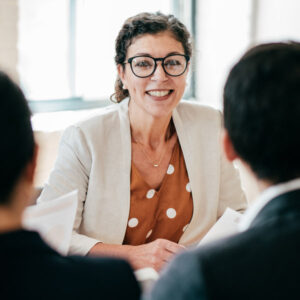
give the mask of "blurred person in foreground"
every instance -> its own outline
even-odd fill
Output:
[[[51,200],[75,189],[79,191],[79,202],[70,249],[70,253],[85,255],[111,255],[127,258],[135,269],[150,267],[160,270],[177,253],[183,249],[198,242],[223,213],[227,207],[237,210],[245,210],[246,203],[237,171],[222,155],[220,140],[221,128],[221,115],[218,111],[195,102],[182,100],[185,89],[192,54],[191,37],[186,27],[175,16],[158,13],[141,13],[127,19],[120,30],[116,40],[115,60],[118,73],[114,97],[116,104],[101,110],[97,115],[68,128],[63,135],[56,163],[39,199],[42,202]]]
[[[101,258],[65,257],[60,255],[43,242],[38,233],[31,231],[23,230],[21,222],[24,209],[29,203],[32,196],[34,175],[37,153],[31,124],[29,108],[21,90],[8,76],[0,71],[0,110],[1,114],[0,123],[2,139],[0,151],[1,178],[0,183],[0,299],[91,299],[100,295],[100,299],[139,299],[140,290],[130,266],[125,261],[107,258]]]
[[[226,155],[229,160],[240,159],[257,181],[261,194],[254,204],[245,214],[240,226],[240,233],[207,245],[179,256],[169,267],[156,284],[149,298],[157,300],[168,299],[284,299],[299,299],[300,241],[300,97],[300,43],[273,43],[260,45],[250,49],[232,69],[227,80],[224,91],[224,128],[223,143]]]

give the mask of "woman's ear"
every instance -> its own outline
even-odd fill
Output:
[[[232,161],[238,158],[240,158],[239,157],[236,152],[234,148],[228,133],[226,129],[223,129],[222,136],[222,142],[223,148],[226,158],[230,161]]]
[[[119,64],[117,66],[117,70],[119,77],[121,80],[123,85],[123,89],[127,89],[126,84],[125,73],[125,69],[124,71],[123,65]]]

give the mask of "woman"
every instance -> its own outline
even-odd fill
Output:
[[[188,245],[198,242],[228,206],[237,210],[245,209],[245,200],[236,171],[231,164],[224,160],[220,148],[221,114],[211,108],[203,107],[195,103],[181,101],[185,88],[191,52],[190,36],[185,26],[174,17],[170,15],[143,13],[127,19],[116,40],[116,61],[118,73],[115,98],[119,104],[102,110],[100,114],[67,129],[63,135],[57,161],[48,183],[43,190],[40,200],[51,199],[74,189],[78,189],[79,201],[70,251],[74,253],[93,255],[113,255],[127,258],[135,268],[152,267],[158,270],[176,253]]]

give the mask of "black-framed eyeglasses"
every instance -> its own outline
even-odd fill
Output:
[[[178,54],[173,54],[167,56],[163,58],[156,58],[149,56],[135,56],[128,59],[125,63],[129,63],[132,71],[134,75],[141,78],[145,78],[151,76],[155,71],[157,67],[157,61],[161,61],[163,69],[167,75],[176,77],[182,75],[186,71],[190,58],[188,55]]]

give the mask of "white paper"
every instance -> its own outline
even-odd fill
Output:
[[[70,245],[72,232],[77,208],[77,191],[73,191],[56,199],[40,203],[26,208],[23,214],[22,224],[25,229],[37,231],[41,236],[50,246],[63,255],[67,254]]]
[[[155,281],[159,278],[159,274],[158,273],[155,269],[149,267],[147,268],[138,269],[138,270],[134,272],[136,278],[140,285],[143,292],[144,293],[150,291]]]
[[[238,232],[238,225],[243,216],[242,214],[230,208],[226,208],[225,212],[212,227],[202,239],[199,243],[198,246],[202,245],[205,243],[213,241],[217,239],[225,237]]]

